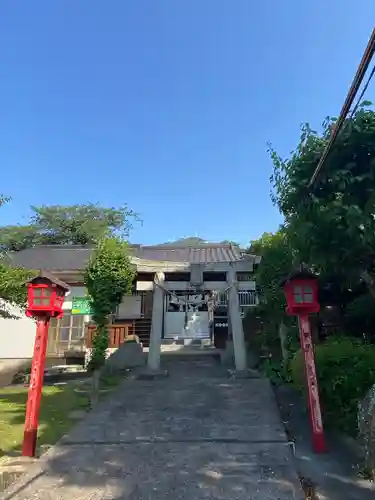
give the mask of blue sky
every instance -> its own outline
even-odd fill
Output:
[[[0,192],[12,196],[13,202],[0,210],[0,224],[23,223],[28,219],[30,205],[97,202],[114,207],[126,203],[141,214],[143,225],[135,228],[131,240],[142,243],[155,243],[192,235],[215,241],[233,239],[244,244],[264,232],[276,229],[281,219],[269,199],[271,165],[267,152],[266,142],[270,140],[281,154],[287,155],[297,144],[300,123],[306,121],[317,127],[326,115],[338,114],[372,29],[373,0],[358,0],[354,13],[352,0],[262,0],[53,0],[1,0],[0,5],[0,152],[1,177]],[[371,87],[366,97],[371,99],[374,91]]]

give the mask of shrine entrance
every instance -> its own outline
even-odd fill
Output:
[[[181,291],[169,291],[165,296],[164,333],[164,338],[169,339],[181,338],[192,339],[201,339],[210,338],[209,327],[209,316],[207,300],[209,296],[209,292]]]

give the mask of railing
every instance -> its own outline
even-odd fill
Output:
[[[256,291],[240,291],[238,292],[239,296],[240,307],[253,306],[254,306],[258,304],[258,299]]]
[[[254,306],[258,305],[258,299],[256,291],[248,290],[241,290],[238,292],[240,308]],[[228,292],[224,292],[219,294],[217,304],[219,306],[228,306]]]

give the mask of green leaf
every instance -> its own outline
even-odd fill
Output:
[[[360,287],[364,261],[369,266],[375,265],[374,236],[375,232],[374,221],[375,203],[374,199],[375,185],[375,112],[369,108],[371,102],[365,101],[352,118],[348,118],[344,128],[337,138],[316,184],[311,197],[306,197],[306,180],[311,178],[331,133],[334,120],[328,117],[323,121],[323,130],[318,134],[305,124],[302,128],[300,139],[291,155],[282,161],[273,149],[271,156],[273,164],[272,187],[272,200],[284,217],[293,250],[309,265],[316,266],[321,270],[334,270],[346,281],[345,275],[350,275]]]
[[[129,255],[127,243],[116,237],[108,237],[100,240],[85,270],[84,276],[84,280],[90,300],[93,313],[92,317],[97,326],[96,333],[94,337],[93,344],[92,357],[89,365],[91,369],[95,369],[104,364],[106,357],[106,351],[108,347],[108,334],[107,327],[110,315],[114,313],[117,307],[121,302],[124,295],[131,293],[132,287],[136,272]]]
[[[360,103],[360,107],[368,107],[372,106],[372,102],[368,100],[364,100]]]

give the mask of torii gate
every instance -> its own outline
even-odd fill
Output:
[[[245,345],[242,321],[240,311],[238,292],[238,284],[236,280],[236,275],[234,267],[229,266],[228,273],[228,285],[225,290],[229,292],[228,311],[229,320],[231,325],[235,360],[236,370],[242,372],[247,369],[247,357]],[[152,321],[149,351],[148,358],[148,367],[150,371],[158,371],[160,368],[160,361],[161,341],[163,326],[164,292],[174,294],[163,286],[164,280],[164,273],[160,272],[155,275],[154,283]],[[211,300],[210,307],[213,312],[214,304]],[[186,326],[186,312],[185,314],[185,328]],[[182,299],[176,295],[180,301]]]

